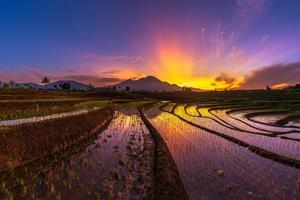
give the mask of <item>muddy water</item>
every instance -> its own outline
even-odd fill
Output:
[[[300,160],[300,142],[296,141],[289,140],[285,140],[279,137],[270,137],[251,133],[243,132],[236,130],[230,129],[210,119],[205,118],[193,117],[185,113],[184,109],[184,105],[180,105],[175,109],[175,113],[188,120],[199,125],[219,132],[234,137],[250,144],[281,155]]]
[[[295,126],[299,127],[300,130],[300,120],[296,120],[294,121],[290,121],[290,122],[285,125],[287,126]]]
[[[230,116],[233,116],[234,118],[238,118],[249,124],[254,127],[259,128],[257,129],[262,129],[270,131],[279,132],[284,132],[298,130],[299,132],[299,129],[292,128],[286,127],[280,127],[272,126],[264,124],[256,123],[252,121],[247,119],[244,115],[250,112],[242,111],[244,112],[238,112],[230,114]]]
[[[292,133],[288,134],[285,134],[284,137],[293,138],[291,139],[296,139],[300,140],[300,133]],[[300,154],[300,153],[299,152],[299,154]]]
[[[269,115],[264,114],[252,117],[250,119],[255,122],[260,123],[266,124],[275,125],[276,122],[285,118],[286,117],[288,117],[290,115],[299,114],[299,112],[297,111],[291,111],[291,112],[284,114],[267,114]],[[296,121],[292,121],[288,123],[284,126],[282,127],[289,126],[295,126],[294,129],[299,130],[300,128],[300,121],[297,122],[297,119]],[[259,112],[261,110],[256,110],[257,113],[257,111]],[[247,114],[246,112],[245,114]]]
[[[271,134],[271,131],[265,130],[258,130],[257,128],[253,127],[250,126],[235,119],[234,119],[225,113],[230,110],[228,109],[222,109],[218,110],[212,110],[211,113],[225,121],[233,126],[238,128],[242,130],[253,132],[255,132],[267,134]]]
[[[192,107],[189,107],[190,113],[200,113],[201,117],[207,118],[211,118],[212,119],[218,123],[226,127],[233,128],[235,128],[235,126],[231,124],[226,121],[225,121],[221,118],[216,117],[216,116],[209,112],[209,107],[202,107],[198,108],[194,106],[190,106]]]
[[[107,129],[89,142],[72,148],[53,157],[44,159],[28,165],[0,175],[0,179],[2,184],[0,188],[0,199],[14,197],[17,199],[31,199],[35,198],[46,199],[128,199],[152,199],[153,193],[153,154],[154,148],[152,140],[149,133],[138,114],[127,115],[126,112],[116,112],[115,117]]]
[[[271,115],[263,115],[252,117],[250,118],[254,121],[270,124],[275,124],[275,122],[286,117],[287,116],[289,115],[287,114],[275,114]]]
[[[155,117],[150,117],[155,108],[146,112],[150,120],[160,133],[166,142],[178,168],[187,193],[192,200],[205,199],[300,199],[300,187],[298,180],[300,177],[300,170],[261,157],[251,152],[247,149],[224,139],[207,132],[194,127],[180,120],[174,115],[164,112]]]

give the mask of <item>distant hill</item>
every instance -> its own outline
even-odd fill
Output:
[[[31,89],[42,89],[43,87],[43,86],[38,84],[29,82],[30,83],[18,83],[17,86],[14,86],[18,88]]]
[[[43,86],[42,89],[58,89],[75,90],[87,90],[91,87],[89,85],[81,83],[76,81],[70,80],[60,80],[55,82],[49,83]]]
[[[4,82],[0,82],[0,88],[4,87],[15,88],[34,89],[43,89],[47,90],[56,89],[61,90],[59,89],[72,90],[87,90],[91,88],[91,86],[86,84],[81,83],[76,81],[70,80],[59,80],[61,81],[57,81],[49,83],[45,85],[38,84],[29,82],[30,83],[20,83],[10,82],[6,83]]]
[[[118,88],[116,89],[120,89],[125,90],[127,86],[128,88],[129,86],[130,90],[139,91],[181,91],[184,89],[183,88],[175,84],[171,84],[167,82],[164,82],[153,76],[147,76],[147,77],[136,80],[134,80],[130,79],[122,82],[115,85]]]
[[[58,90],[64,89],[65,90],[87,90],[91,88],[93,86],[71,80],[59,80],[61,81],[57,81],[46,84],[45,85],[33,83],[29,82],[30,83],[17,83],[12,81],[5,83],[7,82],[1,82],[0,80],[0,88],[4,87],[13,88],[35,89],[53,90],[57,89]]]

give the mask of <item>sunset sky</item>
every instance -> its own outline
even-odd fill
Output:
[[[135,79],[149,75],[153,75],[164,81],[177,84],[181,86],[189,86],[204,89],[245,88],[263,88],[267,85],[277,88],[300,82],[300,1],[296,0],[200,0],[194,1],[188,0],[138,1],[124,0],[37,0],[33,1],[29,0],[1,0],[0,5],[0,81],[39,82],[43,76],[48,76],[52,80],[71,79],[99,86],[111,85],[130,78]]]

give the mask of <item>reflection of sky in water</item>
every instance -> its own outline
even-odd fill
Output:
[[[151,119],[151,121],[164,138],[178,167],[186,189],[191,199],[260,199],[291,199],[294,192],[299,198],[299,186],[297,186],[297,180],[300,176],[300,170],[277,163],[259,156],[251,152],[246,148],[240,146],[212,134],[189,125],[183,122],[173,115],[164,112],[155,118]],[[213,122],[206,119],[198,121],[191,117],[184,115],[185,118],[203,126],[211,126]],[[224,177],[218,175],[218,170],[224,171]],[[220,125],[215,124],[212,129],[216,129]],[[148,110],[147,115],[154,111]],[[300,151],[293,149],[294,153]],[[285,146],[287,149],[291,146]],[[245,133],[238,133],[242,135]]]
[[[287,140],[284,140],[278,137],[270,137],[244,132],[239,131],[230,129],[221,125],[210,119],[196,117],[192,117],[184,113],[184,106],[178,106],[175,111],[178,114],[188,120],[207,128],[213,130],[229,135],[246,142],[250,144],[250,145],[254,145],[272,152],[289,157],[297,159],[300,159],[300,154],[297,152],[300,152],[300,146],[299,142]],[[222,113],[224,112],[219,112]]]
[[[152,142],[148,131],[137,114],[129,116],[116,111],[115,117],[108,128],[91,141],[81,145],[80,151],[78,146],[72,147],[70,149],[57,154],[54,158],[47,158],[31,163],[25,168],[16,169],[14,173],[10,175],[0,174],[0,182],[6,182],[9,189],[16,197],[20,197],[19,190],[17,190],[10,184],[15,184],[19,182],[18,180],[23,180],[23,187],[18,186],[21,192],[26,187],[23,198],[32,199],[32,195],[44,199],[55,199],[59,194],[62,199],[97,199],[99,197],[108,199],[109,194],[115,199],[118,197],[122,199],[132,199],[132,195],[137,198],[141,199],[145,197],[151,192],[152,183],[152,160],[151,153],[146,155],[142,152],[154,151],[151,149],[144,149],[146,143]],[[0,199],[2,198],[1,194],[2,188],[0,188]],[[139,178],[144,182],[138,182]],[[149,172],[149,176],[145,175]]]

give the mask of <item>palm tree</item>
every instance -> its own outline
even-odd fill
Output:
[[[50,81],[51,80],[47,77],[43,77],[41,82],[45,84],[49,83]]]

